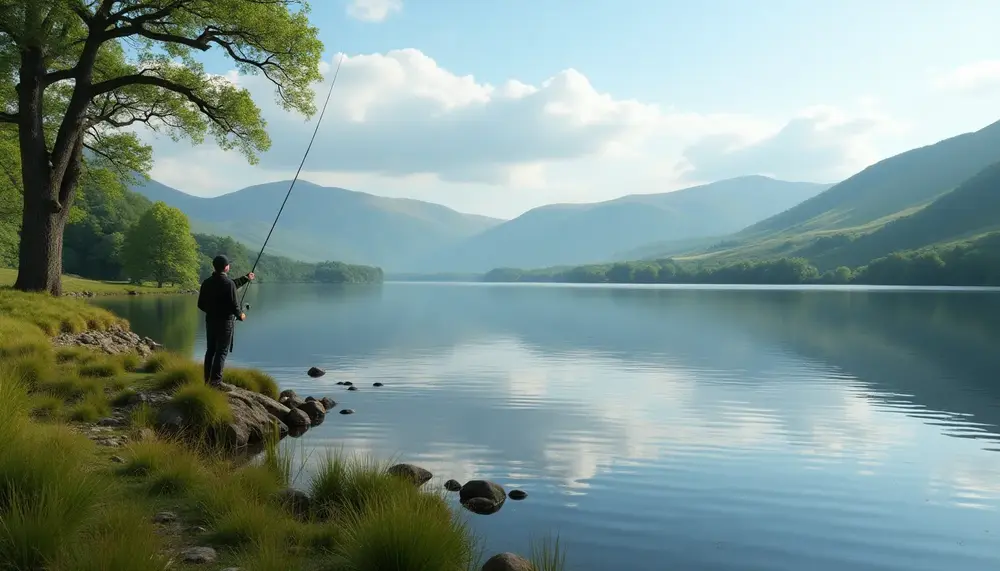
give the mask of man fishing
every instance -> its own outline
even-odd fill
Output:
[[[246,317],[237,298],[237,290],[255,279],[255,274],[251,272],[234,280],[229,277],[230,261],[225,255],[218,255],[213,260],[214,273],[201,284],[198,302],[198,308],[206,314],[206,351],[204,361],[204,382],[217,387],[222,381],[223,371],[227,355],[231,351],[236,318],[242,322]]]

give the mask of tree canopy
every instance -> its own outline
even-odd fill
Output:
[[[0,0],[0,123],[15,127],[24,213],[20,244],[18,288],[59,292],[60,243],[79,180],[90,171],[126,181],[147,174],[152,164],[151,148],[139,137],[138,125],[198,144],[211,136],[222,149],[238,151],[254,164],[271,143],[261,112],[248,91],[223,76],[207,73],[196,56],[213,49],[229,59],[240,73],[262,75],[275,85],[276,99],[284,109],[311,116],[315,111],[311,85],[322,79],[319,68],[323,45],[308,20],[309,6],[304,0]]]
[[[140,283],[148,280],[155,281],[160,288],[165,284],[190,285],[197,281],[199,265],[199,252],[186,215],[178,209],[169,206],[162,202],[155,202],[151,208],[144,213],[125,235],[123,255],[126,273],[131,281]]]

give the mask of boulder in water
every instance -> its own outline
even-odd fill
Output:
[[[317,378],[322,376],[326,373],[324,370],[317,367],[311,367],[307,372],[308,376],[313,378]]]
[[[509,552],[505,552],[493,556],[482,566],[481,571],[535,571],[535,568],[530,561],[518,555]]]
[[[392,466],[388,469],[388,473],[409,481],[419,487],[429,481],[433,476],[431,472],[423,468],[410,464],[401,463]]]
[[[482,480],[472,480],[463,485],[460,490],[460,500],[464,507],[478,514],[487,515],[498,512],[506,500],[506,492],[502,486],[493,482]]]

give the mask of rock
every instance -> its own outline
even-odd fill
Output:
[[[474,513],[481,515],[491,515],[499,511],[502,504],[497,504],[485,498],[474,497],[462,502],[463,507]]]
[[[482,480],[472,480],[463,485],[460,491],[460,502],[471,511],[480,514],[487,514],[494,513],[502,507],[506,499],[506,493],[502,486],[493,482]]]
[[[348,389],[350,391],[356,391],[359,389],[355,386],[349,386]]]
[[[99,445],[107,447],[120,447],[123,443],[121,438],[108,437],[104,438],[98,438],[94,441]]]
[[[284,422],[287,424],[290,429],[295,429],[309,426],[311,424],[312,420],[306,412],[300,409],[292,409],[285,418]]]
[[[297,408],[306,402],[304,399],[297,395],[292,395],[280,401],[280,404],[290,409],[295,409]]]
[[[325,418],[326,410],[320,402],[313,400],[315,401],[308,401],[302,404],[297,410],[308,415],[311,423],[315,424],[320,422]]]
[[[125,463],[125,459],[119,456],[115,455],[110,458],[111,462],[120,464],[124,464]]]
[[[306,402],[312,402],[317,400],[315,397],[311,396],[307,396],[305,399]]]
[[[448,479],[444,484],[445,489],[451,492],[456,492],[461,490],[462,486],[458,481],[453,479]]]
[[[342,381],[337,381],[336,384],[339,385],[343,385],[346,384]]]
[[[349,381],[344,381],[342,384],[346,386],[353,386],[353,382]]]
[[[373,387],[380,387],[384,386],[382,382],[374,382],[373,385]]]
[[[176,513],[168,511],[163,511],[155,514],[153,518],[154,523],[163,524],[168,524],[177,521],[178,517]]]
[[[308,376],[313,378],[317,378],[325,375],[325,371],[317,367],[311,367],[307,372]]]
[[[279,503],[292,514],[302,519],[308,519],[311,508],[311,499],[307,493],[292,488],[288,488],[279,492],[278,497]]]
[[[215,441],[230,447],[241,447],[258,445],[266,439],[277,426],[280,437],[287,435],[288,428],[276,415],[286,416],[289,409],[263,395],[228,385],[222,384],[219,388],[225,392],[233,417],[232,421],[221,426],[212,427],[208,436]],[[191,428],[196,435],[199,428],[186,418],[183,411],[168,402],[159,409],[156,422],[157,428],[172,433],[179,433]]]
[[[111,417],[101,419],[95,424],[102,427],[118,427],[122,426],[126,423],[123,419]]]
[[[352,409],[348,408],[344,409],[342,409],[338,412],[343,415],[348,415],[353,414],[356,412]]]
[[[485,562],[480,571],[535,571],[534,566],[526,559],[513,553],[506,552],[495,555]]]
[[[409,480],[417,486],[421,486],[430,480],[433,476],[431,472],[423,468],[414,465],[402,463],[391,466],[388,470],[389,474]]]
[[[156,347],[152,346],[143,338],[128,329],[123,325],[116,325],[104,331],[87,331],[79,333],[63,333],[53,338],[52,343],[56,346],[80,346],[110,354],[138,353],[142,358],[148,356]]]
[[[208,531],[206,527],[200,526],[193,526],[187,529],[191,533],[205,533]]]
[[[290,408],[264,395],[250,391],[243,391],[239,396],[250,398],[265,409],[269,415],[279,420],[284,418],[290,410]]]
[[[328,397],[323,397],[320,401],[326,411],[329,411],[336,407],[337,403],[332,399]]]
[[[508,497],[513,500],[517,501],[525,499],[527,497],[527,493],[522,490],[515,489],[508,492]]]
[[[296,392],[290,389],[282,390],[279,396],[279,402],[280,402],[290,397],[298,396]]]
[[[216,551],[210,547],[192,547],[181,550],[180,557],[182,562],[190,564],[200,564],[213,563],[217,558]]]

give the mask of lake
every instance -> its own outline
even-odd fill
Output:
[[[596,286],[388,283],[381,286],[253,285],[247,322],[238,324],[231,364],[261,368],[302,395],[329,396],[358,412],[351,416],[334,415],[299,439],[285,439],[293,450],[343,449],[416,463],[434,472],[435,482],[481,478],[529,492],[526,501],[509,501],[494,516],[467,515],[485,542],[487,554],[505,550],[526,553],[530,539],[559,535],[571,570],[852,571],[979,571],[1000,566],[1000,292],[947,290]],[[136,331],[201,358],[204,325],[193,296],[139,297],[98,299],[97,303],[130,319]],[[304,373],[311,365],[327,369],[327,376],[312,381]],[[348,393],[337,381],[352,380],[361,390]]]

